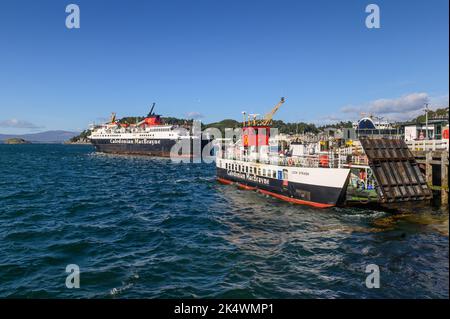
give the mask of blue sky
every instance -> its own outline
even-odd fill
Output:
[[[79,130],[87,127],[89,123],[103,121],[113,110],[120,116],[146,114],[152,102],[157,102],[157,111],[166,116],[183,117],[194,114],[206,123],[227,118],[241,119],[241,111],[265,114],[283,95],[288,98],[275,118],[287,121],[308,121],[320,124],[332,121],[358,118],[360,111],[369,111],[393,120],[406,118],[418,113],[425,102],[448,106],[449,33],[448,0],[397,1],[346,1],[222,0],[109,1],[103,0],[41,1],[1,0],[0,8],[0,133],[21,133],[56,129]],[[69,30],[65,25],[65,7],[70,3],[78,3],[81,13],[81,28]],[[370,3],[378,3],[381,13],[381,29],[367,29],[365,7]]]

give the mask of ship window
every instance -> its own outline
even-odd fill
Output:
[[[267,170],[267,175],[265,176],[270,177],[271,175],[271,171],[269,170]]]
[[[274,178],[278,177],[277,176],[277,174],[275,170],[274,169],[272,176]]]
[[[262,169],[258,168],[258,172],[257,175],[261,175],[261,170]]]
[[[266,174],[266,169],[263,169],[263,171],[262,175],[265,176]]]
[[[249,167],[247,165],[246,167],[246,173],[250,172],[249,171]]]

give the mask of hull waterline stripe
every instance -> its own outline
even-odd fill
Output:
[[[220,183],[228,185],[233,184],[233,182],[222,178],[217,178],[217,179]]]
[[[318,208],[328,208],[336,206],[333,204],[326,204],[308,201],[292,198],[279,194],[254,187],[250,187],[237,182],[237,186],[247,190],[256,190],[261,193],[267,195],[283,200],[289,202],[297,204],[306,205]],[[235,183],[229,180],[217,177],[217,180],[222,183],[228,185]]]
[[[237,186],[242,189],[247,190],[255,190],[258,188],[254,187],[248,186],[244,184],[238,183],[237,182]]]
[[[334,206],[336,205],[331,204],[327,204],[319,203],[292,198],[279,194],[264,190],[260,189],[258,189],[258,191],[266,195],[272,196],[285,201],[297,204],[306,205],[318,208],[329,208]]]

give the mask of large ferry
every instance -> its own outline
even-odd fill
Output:
[[[105,153],[126,154],[147,155],[161,157],[200,157],[202,148],[210,141],[204,138],[203,141],[201,133],[197,134],[193,131],[192,127],[175,125],[164,124],[161,116],[153,113],[155,103],[153,103],[151,110],[143,120],[135,124],[123,123],[117,121],[115,113],[112,114],[110,122],[108,123],[91,127],[91,134],[89,138],[97,151]]]

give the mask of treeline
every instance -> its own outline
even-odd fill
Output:
[[[320,130],[323,130],[325,128],[351,128],[353,127],[353,123],[350,121],[342,121],[332,124],[330,124],[322,126],[319,127]]]
[[[91,133],[89,129],[88,131],[87,129],[83,131],[77,136],[73,137],[69,140],[69,142],[74,143],[83,142],[87,142],[88,135],[89,137]]]
[[[449,107],[445,107],[447,108],[439,108],[434,111],[430,110],[428,113],[428,119],[439,118],[448,118],[449,116]],[[419,123],[424,123],[426,120],[426,115],[424,114],[422,115],[421,115],[412,120],[412,122]]]
[[[289,134],[296,134],[311,133],[316,134],[322,131],[326,128],[352,128],[352,121],[342,121],[332,124],[317,126],[315,124],[302,122],[294,123],[286,123],[280,120],[273,120],[273,127],[277,127],[280,133]],[[202,130],[209,128],[217,128],[224,134],[226,128],[235,128],[242,127],[242,122],[231,119],[227,119],[220,121],[207,124],[201,123]],[[163,122],[170,125],[191,126],[194,121],[191,119],[182,119],[174,117],[162,117]],[[444,108],[440,108],[434,111],[429,111],[428,115],[429,119],[449,117],[449,107]],[[143,120],[145,117],[140,116],[138,117],[124,117],[117,121],[123,124],[135,124]],[[85,130],[78,135],[69,140],[74,143],[82,141],[87,141],[87,137],[91,134],[89,130]],[[412,122],[425,122],[425,115],[421,115],[412,120]]]

